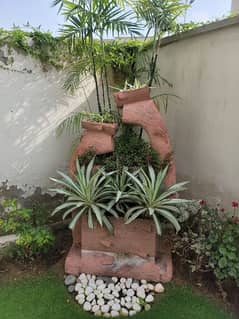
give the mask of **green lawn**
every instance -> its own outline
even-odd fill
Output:
[[[79,305],[75,304],[72,298],[67,292],[61,280],[53,275],[46,275],[22,280],[3,285],[0,289],[0,319],[76,319],[78,318],[83,319],[92,318],[92,315],[82,311]],[[169,285],[166,292],[160,298],[154,306],[151,311],[142,313],[133,318],[152,319],[229,319],[233,318],[219,306],[210,301],[205,297],[193,293],[190,288]]]

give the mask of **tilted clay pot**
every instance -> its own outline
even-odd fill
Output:
[[[70,173],[72,177],[75,172],[76,168],[75,163],[77,158],[85,153],[90,150],[93,150],[97,155],[109,153],[114,151],[114,142],[113,137],[116,133],[118,126],[116,123],[102,123],[87,121],[82,121],[82,127],[85,128],[79,144],[74,151],[71,157],[70,162]]]
[[[133,103],[139,101],[146,100],[150,99],[150,89],[149,87],[146,87],[142,88],[128,91],[124,91],[118,92],[114,94],[115,101],[118,107],[122,107],[125,104]]]
[[[133,91],[118,92],[114,96],[118,107],[122,107],[122,103],[123,105],[122,122],[124,123],[138,125],[142,127],[146,132],[149,138],[152,147],[159,155],[162,160],[166,160],[170,154],[169,163],[169,167],[167,175],[165,181],[166,186],[170,186],[176,183],[176,170],[172,153],[172,149],[168,133],[162,117],[156,105],[149,95],[151,89],[147,88],[137,90]]]

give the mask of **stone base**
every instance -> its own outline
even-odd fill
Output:
[[[104,276],[129,277],[136,279],[143,279],[155,282],[167,282],[171,280],[173,271],[171,254],[162,254],[160,258],[155,259],[154,257],[143,258],[138,256],[126,255],[98,251],[82,250],[74,244],[69,252],[65,262],[65,273],[77,275],[81,273],[87,273]]]

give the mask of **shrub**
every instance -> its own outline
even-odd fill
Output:
[[[108,171],[117,170],[115,169],[121,170],[125,167],[128,167],[132,171],[141,168],[147,169],[149,164],[157,170],[159,170],[167,165],[168,161],[167,158],[163,163],[156,152],[151,147],[147,142],[139,138],[136,133],[131,126],[125,126],[123,127],[123,131],[121,135],[115,138],[115,149],[113,153],[102,155],[97,155],[95,159],[95,164],[98,165],[104,166],[105,170]],[[91,159],[95,156],[94,150],[90,150],[79,158],[79,163],[84,165],[88,164]]]
[[[220,216],[218,208],[211,208],[206,205],[202,205],[199,209],[194,211],[184,225],[182,231],[174,240],[174,252],[181,257],[182,262],[190,265],[191,271],[194,272],[213,272],[216,277],[219,281],[231,278],[235,280],[239,287],[239,224],[235,223],[231,217]]]
[[[3,202],[4,211],[1,215],[0,222],[0,230],[6,233],[13,233],[17,235],[17,239],[15,244],[11,246],[9,253],[13,257],[14,257],[23,261],[27,261],[32,260],[42,255],[46,254],[53,245],[54,241],[54,237],[51,231],[45,226],[40,224],[33,210],[19,207],[16,199],[10,199]]]

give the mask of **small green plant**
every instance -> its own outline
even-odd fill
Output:
[[[87,112],[82,112],[74,113],[72,114],[60,123],[57,129],[57,134],[60,135],[64,132],[67,132],[71,134],[76,134],[74,133],[80,132],[81,126],[81,121],[83,120],[87,120],[92,122],[105,123],[114,123],[118,121],[119,121],[118,115],[114,112],[108,112],[106,111],[101,113]]]
[[[132,180],[131,192],[129,196],[134,206],[128,210],[125,216],[126,224],[130,223],[139,217],[150,218],[154,221],[156,229],[158,235],[162,235],[162,219],[167,220],[172,225],[173,225],[177,232],[181,229],[178,220],[180,213],[178,206],[184,203],[188,202],[188,200],[175,198],[178,193],[186,189],[187,182],[178,183],[165,190],[163,183],[168,170],[168,166],[158,173],[155,172],[152,166],[148,166],[148,175],[144,170],[140,170],[137,176],[129,172],[126,172]]]
[[[229,278],[235,279],[239,287],[239,225],[233,221],[232,217],[224,215],[224,217],[220,216],[220,212],[218,208],[212,208],[203,203],[199,209],[194,211],[183,225],[183,229],[179,236],[175,237],[174,244],[174,252],[181,257],[182,262],[189,265],[192,272],[213,272],[219,281]]]
[[[109,201],[114,197],[114,193],[110,186],[109,174],[105,174],[103,170],[97,170],[94,174],[93,170],[94,160],[93,158],[87,166],[80,166],[77,160],[76,173],[73,179],[61,172],[58,172],[62,179],[51,178],[52,181],[61,186],[50,190],[54,192],[66,196],[66,202],[60,205],[53,211],[53,215],[64,210],[63,219],[73,213],[74,213],[72,220],[69,226],[72,230],[80,218],[85,215],[88,217],[88,225],[92,230],[94,227],[94,218],[101,226],[105,226],[111,232],[113,228],[107,215],[113,215],[116,219],[118,216],[114,209],[109,209],[108,206]]]
[[[135,78],[134,81],[134,83],[132,84],[129,83],[127,79],[126,82],[125,80],[124,87],[121,89],[115,87],[111,87],[119,91],[130,91],[146,87],[148,85],[146,84],[141,83],[138,79]]]
[[[16,199],[4,200],[3,205],[4,210],[1,215],[0,222],[0,230],[6,233],[13,233],[17,235],[16,243],[11,248],[10,254],[19,259],[24,261],[27,260],[32,260],[36,258],[46,254],[54,244],[54,237],[51,231],[45,226],[38,224],[36,226],[36,219],[32,209],[28,209],[19,207]]]
[[[93,149],[90,150],[80,157],[79,158],[80,164],[88,164],[95,155],[95,164],[100,166],[104,166],[105,170],[108,172],[116,170],[122,171],[123,167],[127,167],[131,171],[135,171],[141,167],[146,169],[149,164],[153,166],[157,170],[159,170],[167,165],[170,158],[169,155],[163,162],[158,155],[147,142],[139,138],[136,133],[131,126],[127,125],[123,125],[122,135],[115,137],[115,149],[113,153],[106,154],[102,155],[96,155]]]
[[[132,201],[130,197],[132,184],[132,181],[130,177],[127,173],[128,169],[127,167],[123,167],[123,168],[124,169],[115,171],[115,173],[110,176],[110,186],[113,191],[115,195],[115,197],[110,201],[109,206],[110,207],[115,207],[116,211],[122,216],[124,217],[127,212],[132,204]],[[139,171],[136,171],[131,174],[136,175],[137,175]]]

